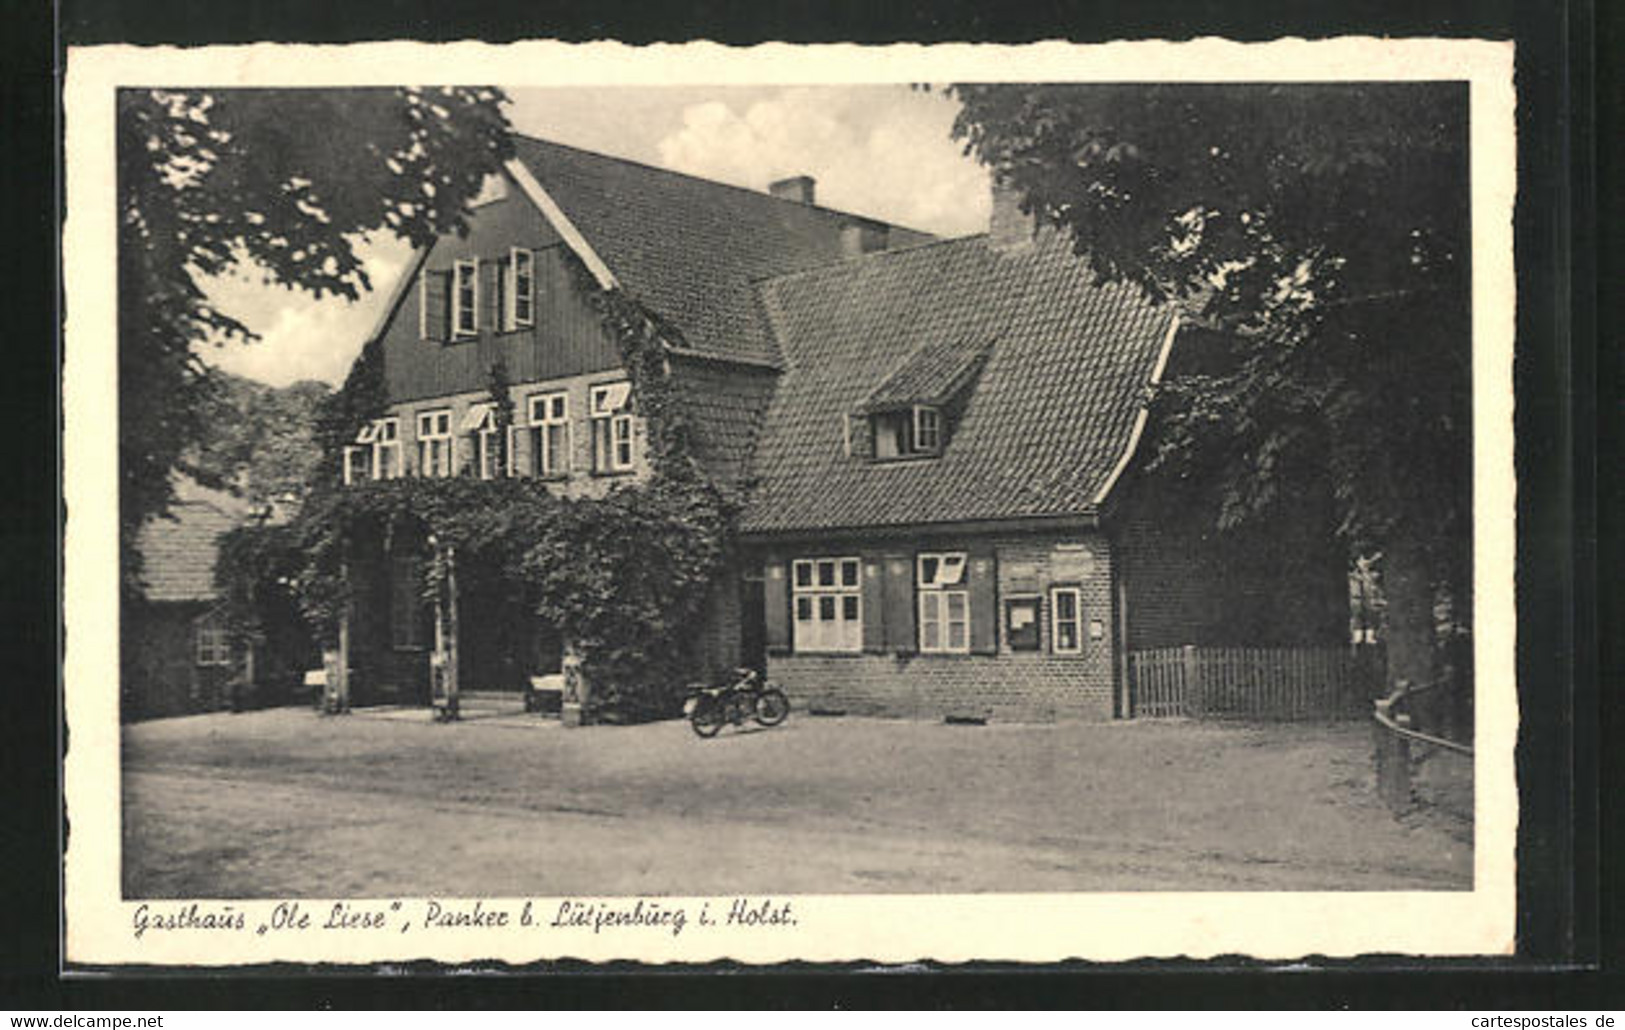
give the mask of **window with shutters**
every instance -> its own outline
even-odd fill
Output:
[[[449,409],[439,409],[419,413],[417,422],[418,469],[420,475],[427,477],[450,477],[453,473],[452,445],[453,441],[450,425],[451,413]]]
[[[477,259],[457,260],[453,267],[451,318],[453,338],[467,338],[477,336],[479,329],[479,263]]]
[[[1077,587],[1059,587],[1051,589],[1051,651],[1056,654],[1078,654],[1082,652],[1082,625],[1081,592]]]
[[[450,292],[451,270],[425,270],[420,273],[419,286],[419,321],[420,337],[426,341],[443,342],[450,338]]]
[[[970,649],[970,609],[969,592],[965,587],[966,555],[963,551],[918,554],[916,565],[919,623],[919,649],[925,653],[968,653]]]
[[[533,326],[535,319],[535,289],[534,252],[527,249],[512,248],[505,269],[505,328],[509,330]]]
[[[856,557],[832,557],[796,560],[792,565],[792,612],[794,628],[794,647],[797,652],[859,652],[862,648],[862,601],[860,560]]]
[[[592,440],[593,470],[594,474],[610,474],[631,471],[633,467],[633,417],[627,409],[630,396],[630,383],[623,382],[593,386],[590,391],[589,420]]]
[[[570,473],[570,435],[568,393],[560,392],[531,395],[528,399],[527,425],[526,431],[529,435],[530,457],[526,473],[545,478],[564,478]]]

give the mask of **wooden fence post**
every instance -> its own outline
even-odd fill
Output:
[[[1181,701],[1185,716],[1198,717],[1205,714],[1205,686],[1202,681],[1195,645],[1185,644],[1182,649]]]

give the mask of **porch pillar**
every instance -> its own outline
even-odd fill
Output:
[[[460,702],[459,641],[459,615],[460,601],[457,581],[455,547],[447,547],[447,573],[446,580],[448,635],[446,651],[446,717],[451,720],[458,719]]]

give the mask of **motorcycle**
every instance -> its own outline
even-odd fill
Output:
[[[763,681],[759,673],[752,669],[738,669],[736,682],[718,686],[701,686],[692,688],[683,710],[694,732],[702,738],[714,737],[726,723],[741,726],[748,718],[765,727],[777,726],[787,718],[790,708],[786,695],[779,689]]]

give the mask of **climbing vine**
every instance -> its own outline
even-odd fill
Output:
[[[275,539],[276,549],[298,555],[278,576],[286,581],[319,639],[330,647],[356,589],[349,575],[360,555],[379,552],[381,541],[411,539],[428,544],[421,587],[425,600],[442,595],[450,562],[455,562],[459,588],[517,601],[573,644],[595,682],[624,697],[646,689],[658,692],[698,673],[694,626],[703,619],[708,593],[726,566],[738,500],[693,458],[680,388],[672,379],[667,347],[682,342],[678,330],[620,289],[599,290],[594,283],[587,292],[603,325],[617,343],[646,429],[651,474],[645,481],[620,483],[598,498],[564,498],[536,479],[505,477],[508,428],[514,420],[508,371],[499,361],[489,368],[487,385],[497,413],[499,477],[411,478],[367,482],[341,488],[343,449],[366,421],[383,415],[387,407],[381,348],[370,343],[321,415],[322,482],[314,485],[298,520]],[[220,575],[227,580],[255,575],[260,563],[222,560]],[[272,543],[249,545],[247,530],[232,555]]]

